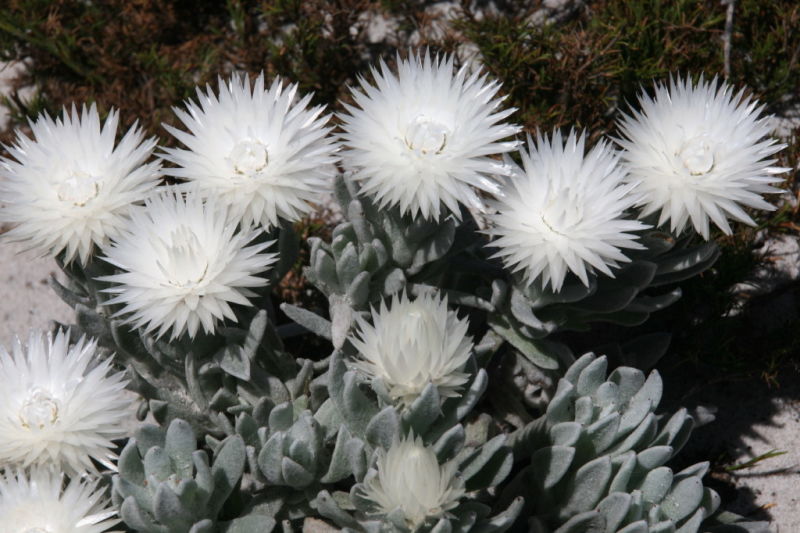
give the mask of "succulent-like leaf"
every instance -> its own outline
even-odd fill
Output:
[[[528,494],[534,508],[534,531],[545,533],[557,531],[601,531],[608,533],[682,531],[697,533],[700,523],[715,512],[719,499],[713,491],[703,487],[701,479],[707,468],[702,463],[676,473],[664,465],[685,441],[693,422],[684,409],[660,424],[655,412],[662,395],[663,384],[657,372],[652,372],[646,380],[642,371],[625,367],[617,368],[606,378],[606,359],[588,353],[577,360],[565,373],[544,416],[513,435],[511,441],[516,450],[526,443],[537,448],[521,456],[530,456],[530,464],[522,464],[528,483],[516,480],[508,486],[505,497],[528,486]]]

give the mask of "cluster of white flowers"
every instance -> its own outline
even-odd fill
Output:
[[[111,358],[97,359],[97,342],[82,338],[70,346],[69,333],[60,329],[55,336],[32,332],[26,346],[18,338],[10,353],[0,348],[0,461],[6,474],[0,481],[0,531],[46,531],[54,533],[94,533],[106,530],[117,522],[106,498],[91,479],[97,471],[94,461],[114,471],[114,440],[126,437],[125,422],[131,415],[131,399],[122,392],[127,383],[123,372],[111,372]],[[62,491],[63,472],[72,479]]]
[[[21,134],[0,164],[0,219],[14,226],[4,236],[39,253],[86,265],[98,257],[118,270],[101,278],[116,316],[147,334],[195,337],[200,329],[212,335],[222,319],[237,321],[234,305],[249,306],[276,257],[264,235],[282,220],[295,222],[328,192],[339,161],[362,195],[404,216],[435,220],[461,216],[462,207],[486,212],[496,256],[528,283],[559,291],[570,273],[587,285],[596,271],[612,277],[619,264],[629,261],[623,250],[638,249],[637,233],[649,226],[637,220],[660,211],[657,223],[680,233],[689,222],[708,240],[710,221],[729,234],[728,218],[753,224],[744,208],[773,209],[761,195],[778,191],[774,154],[782,147],[768,137],[770,126],[755,103],[721,83],[677,79],[640,99],[641,110],[621,119],[620,152],[603,140],[587,150],[584,133],[538,135],[517,153],[519,127],[506,122],[514,110],[501,108],[500,85],[465,67],[455,69],[453,57],[425,54],[397,60],[396,73],[384,63],[351,91],[354,102],[342,116],[342,134],[333,136],[323,107],[310,107],[311,95],[298,98],[297,86],[234,75],[175,111],[188,132],[166,127],[184,148],[163,148],[162,157],[177,166],[166,169],[151,159],[157,143],[134,126],[116,143],[118,116],[113,110],[102,125],[97,108],[66,111],[56,121],[46,115],[31,124],[34,139]],[[96,342],[83,339],[71,346],[63,330],[54,337],[33,334],[25,348],[19,340],[10,354],[0,349],[0,461],[21,469],[0,479],[0,530],[100,532],[115,522],[95,484],[74,477],[64,489],[61,477],[96,471],[93,461],[113,470],[112,440],[125,436],[120,426],[127,412],[124,375],[111,372],[111,360],[95,361]],[[410,405],[430,383],[442,398],[457,396],[470,377],[465,370],[473,348],[466,321],[448,309],[447,299],[425,293],[413,300],[404,294],[372,311],[371,323],[357,315],[358,333],[350,340],[361,356],[352,364],[372,379],[381,380],[401,407]],[[386,514],[401,509],[411,529],[452,509],[465,491],[452,462],[440,466],[433,451],[416,437],[403,438],[377,459],[376,474],[366,482],[366,495]],[[177,187],[158,187],[163,174],[183,180]]]
[[[500,85],[465,67],[455,69],[453,57],[427,55],[398,59],[396,74],[383,62],[373,73],[374,85],[362,79],[342,120],[342,164],[361,191],[382,206],[427,219],[460,216],[461,205],[485,210],[488,197],[493,245],[508,267],[521,272],[527,283],[560,290],[569,271],[585,284],[594,270],[613,277],[613,269],[628,260],[622,249],[638,248],[636,232],[647,226],[627,217],[645,217],[660,210],[658,223],[680,233],[689,219],[702,236],[709,238],[709,219],[729,233],[728,217],[752,224],[743,207],[772,208],[761,195],[773,192],[783,169],[772,165],[780,145],[768,138],[769,126],[756,104],[723,84],[674,80],[669,87],[657,84],[655,98],[641,97],[641,110],[621,120],[620,156],[604,141],[584,153],[585,136],[571,133],[564,144],[558,132],[551,138],[540,135],[519,153],[522,169],[507,155],[520,144],[512,138],[520,128],[505,122],[514,109],[501,109]],[[187,148],[165,148],[163,156],[178,166],[161,171],[159,163],[146,162],[156,144],[133,127],[115,148],[116,112],[112,112],[102,128],[95,106],[79,116],[76,109],[55,121],[46,116],[32,124],[35,142],[21,134],[0,168],[1,220],[16,225],[5,235],[41,252],[89,261],[94,247],[116,242],[105,257],[128,273],[108,277],[130,323],[162,334],[171,329],[173,337],[202,328],[212,333],[216,319],[235,316],[226,302],[248,304],[244,296],[269,263],[266,254],[245,262],[217,257],[221,255],[246,256],[252,223],[268,229],[282,220],[295,221],[331,187],[339,147],[321,107],[309,107],[310,95],[297,99],[297,85],[286,87],[278,78],[267,88],[262,74],[252,83],[246,75],[219,82],[218,92],[198,90],[198,100],[175,112],[189,131],[166,127]],[[244,237],[226,243],[184,231],[193,225],[176,217],[178,202],[149,201],[144,214],[138,208],[152,192],[161,172],[183,179],[181,191],[214,203],[229,216],[212,216],[215,225],[238,225]],[[223,269],[176,276],[170,272],[181,261],[195,261]],[[150,242],[152,230],[168,236],[157,239],[138,257],[121,258],[137,241]],[[234,235],[228,227],[219,227],[217,235]],[[198,257],[190,250],[193,246],[204,248]]]

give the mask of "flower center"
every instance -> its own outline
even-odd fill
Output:
[[[28,429],[34,428],[43,429],[54,424],[58,419],[60,406],[58,400],[53,397],[48,391],[38,388],[33,388],[29,395],[20,408],[18,415],[21,425]]]
[[[209,267],[209,263],[203,252],[203,248],[197,236],[189,227],[182,226],[170,232],[167,251],[169,268],[165,268],[159,263],[163,273],[169,284],[177,288],[190,289],[195,288],[203,282]]]
[[[715,162],[714,154],[709,142],[705,136],[698,136],[685,142],[676,154],[681,161],[685,169],[692,175],[696,176],[705,174],[709,172],[713,169]]]
[[[581,199],[569,189],[564,189],[551,196],[548,202],[541,213],[541,219],[545,226],[554,233],[564,236],[569,228],[579,223],[583,218],[583,203]]]
[[[445,125],[422,114],[410,121],[406,129],[404,140],[409,149],[414,151],[418,151],[422,154],[435,153],[437,154],[442,152],[446,145],[448,137],[451,133],[450,129]]]
[[[98,195],[100,187],[101,178],[81,171],[73,171],[58,185],[57,192],[58,198],[62,201],[73,204],[75,206],[83,206]]]
[[[234,170],[237,174],[251,177],[264,169],[268,163],[268,154],[266,146],[259,141],[249,140],[244,140],[237,143],[233,148],[228,156],[233,165]]]

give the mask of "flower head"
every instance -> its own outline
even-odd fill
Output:
[[[266,228],[277,225],[279,217],[292,221],[298,220],[331,186],[337,146],[328,134],[328,116],[322,116],[323,106],[309,107],[310,94],[297,101],[297,84],[285,87],[280,79],[275,79],[267,90],[262,73],[252,87],[248,76],[234,76],[226,83],[219,79],[218,97],[209,86],[206,93],[197,89],[198,103],[187,101],[186,112],[176,108],[175,112],[189,131],[185,132],[165,126],[186,148],[165,149],[165,158],[179,166],[165,170],[171,175],[186,179],[206,197],[214,197],[231,209],[233,216],[242,218],[245,224],[260,223]]]
[[[143,140],[143,132],[134,125],[115,147],[115,138],[118,122],[118,113],[112,110],[102,126],[96,107],[92,105],[88,110],[84,107],[80,115],[74,106],[69,114],[65,109],[61,118],[53,120],[46,114],[30,124],[35,141],[18,132],[17,144],[8,148],[13,159],[3,158],[0,164],[0,200],[7,205],[0,210],[0,221],[15,225],[4,236],[44,255],[57,255],[63,252],[68,263],[77,256],[83,264],[87,263],[95,245],[102,246],[118,233],[132,204],[141,201],[158,183],[160,165],[156,162],[146,163],[155,146],[155,139]]]
[[[553,290],[559,291],[569,270],[588,286],[588,272],[595,269],[613,277],[611,268],[629,260],[619,248],[641,248],[632,232],[646,227],[641,222],[624,219],[624,212],[636,202],[638,197],[632,191],[635,185],[624,182],[625,173],[618,165],[618,157],[603,141],[584,154],[585,135],[578,136],[573,130],[565,142],[557,131],[551,139],[546,136],[539,137],[537,146],[528,138],[529,151],[520,151],[524,168],[515,167],[506,188],[493,205],[497,212],[490,216],[492,223],[490,232],[498,238],[492,244],[500,249],[493,257],[501,257],[508,268],[522,272],[529,285],[541,277],[543,287],[552,286]]]
[[[82,338],[74,345],[69,345],[69,334],[61,330],[55,335],[32,332],[25,347],[18,338],[10,354],[0,347],[0,460],[0,464],[19,465],[24,468],[33,465],[54,465],[69,474],[95,470],[92,459],[114,470],[113,440],[125,436],[124,424],[130,413],[131,399],[123,392],[127,383],[122,373],[112,373],[110,359],[98,360],[96,356],[97,341]]]
[[[505,167],[488,156],[511,151],[518,143],[499,141],[518,132],[519,128],[502,122],[514,109],[497,110],[503,99],[495,97],[501,85],[487,81],[486,76],[479,73],[468,74],[465,66],[454,73],[453,56],[433,59],[427,54],[398,61],[398,72],[394,75],[382,61],[380,73],[373,68],[374,86],[361,79],[361,90],[352,90],[357,107],[346,106],[350,114],[343,117],[345,131],[342,136],[348,149],[342,156],[348,169],[354,171],[354,178],[360,182],[361,191],[371,196],[382,206],[398,206],[402,213],[421,214],[424,219],[440,219],[440,203],[458,218],[460,211],[458,202],[480,208],[481,202],[472,187],[485,191],[496,192],[497,186],[491,175],[506,173]]]
[[[191,192],[184,195],[172,188],[146,199],[145,206],[132,211],[130,223],[106,251],[105,260],[121,269],[122,273],[98,278],[116,284],[105,291],[116,295],[108,301],[107,305],[124,304],[116,316],[127,315],[128,322],[148,333],[157,330],[159,337],[171,329],[173,339],[187,331],[193,338],[201,324],[206,333],[213,333],[217,321],[223,318],[237,321],[229,303],[251,305],[247,297],[255,295],[249,288],[267,285],[267,280],[255,275],[266,270],[276,259],[276,254],[262,253],[273,241],[249,245],[262,231],[254,229],[237,230],[237,223],[230,218],[228,210],[213,199],[203,201],[198,194]]]
[[[468,379],[468,373],[462,372],[473,347],[471,339],[467,334],[468,324],[466,319],[459,320],[455,313],[447,309],[447,300],[426,293],[412,301],[404,294],[393,298],[391,309],[387,309],[385,301],[381,303],[379,313],[372,309],[372,325],[362,318],[357,316],[359,330],[357,337],[350,339],[362,358],[353,364],[369,376],[382,379],[387,386],[392,397],[406,404],[411,404],[430,382],[436,385],[441,397],[459,396],[458,390]]]
[[[624,149],[623,158],[628,167],[631,180],[640,182],[638,190],[643,196],[642,218],[660,209],[659,226],[669,221],[672,232],[681,232],[690,219],[696,231],[709,239],[709,219],[727,234],[731,233],[728,217],[753,225],[753,220],[742,208],[749,207],[770,210],[775,209],[760,195],[780,191],[771,185],[782,180],[774,176],[789,169],[772,166],[776,161],[772,156],[783,147],[767,137],[771,130],[768,117],[759,118],[762,109],[741,91],[734,95],[730,86],[716,81],[693,83],[688,79],[676,78],[668,86],[656,84],[654,99],[642,94],[639,101],[641,110],[623,118],[620,125],[624,138],[617,141]]]
[[[107,499],[103,497],[103,490],[98,490],[97,481],[89,482],[80,478],[74,478],[62,490],[63,476],[48,469],[38,468],[33,470],[29,476],[21,472],[12,474],[7,471],[0,479],[0,531],[7,533],[100,533],[106,531],[120,521],[114,518],[117,512],[109,507]]]
[[[457,475],[457,463],[453,460],[440,466],[433,450],[425,446],[419,437],[410,436],[395,441],[388,451],[380,450],[374,471],[366,477],[363,486],[363,496],[376,504],[378,512],[382,514],[389,514],[397,510],[401,510],[410,529],[414,530],[428,520],[441,518],[450,510],[457,506],[458,501],[465,492],[463,481]]]

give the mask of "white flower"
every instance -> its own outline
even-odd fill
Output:
[[[237,223],[230,219],[228,210],[212,199],[203,201],[197,193],[190,192],[184,195],[171,188],[147,199],[144,206],[132,211],[129,225],[106,251],[104,259],[124,272],[99,278],[117,285],[104,290],[115,295],[106,305],[121,304],[125,305],[115,316],[128,315],[126,321],[148,333],[157,330],[159,337],[171,329],[173,339],[186,332],[193,338],[201,324],[206,333],[213,333],[217,321],[223,318],[237,321],[229,303],[251,305],[247,297],[255,295],[249,288],[267,285],[267,280],[255,275],[266,270],[276,259],[276,254],[261,253],[275,241],[248,245],[262,233],[257,229],[237,230]]]
[[[118,113],[112,109],[102,127],[96,106],[92,105],[88,111],[84,106],[80,116],[74,106],[70,114],[65,109],[62,117],[54,121],[46,114],[31,124],[34,141],[18,132],[17,144],[7,148],[14,159],[3,158],[0,164],[0,200],[7,205],[0,210],[0,222],[12,223],[16,226],[4,235],[8,239],[24,243],[26,247],[42,255],[57,255],[63,252],[66,263],[78,256],[83,265],[87,263],[95,245],[102,246],[118,233],[132,204],[141,201],[158,183],[160,165],[156,162],[146,163],[156,144],[155,138],[143,141],[143,132],[134,125],[115,147]]]
[[[14,475],[7,471],[0,479],[0,530],[4,533],[102,533],[120,521],[114,518],[116,511],[110,508],[102,490],[97,488],[97,481],[90,482],[79,478],[74,478],[62,489],[63,475],[44,469],[34,469],[29,476],[21,472]]]
[[[359,328],[358,337],[350,338],[362,358],[353,364],[372,378],[382,379],[387,386],[392,397],[405,404],[411,404],[429,383],[435,384],[441,397],[459,396],[458,390],[470,377],[463,370],[473,347],[471,337],[467,336],[468,323],[466,319],[459,320],[455,313],[447,309],[447,300],[426,293],[411,301],[405,294],[393,298],[391,309],[387,309],[385,301],[381,301],[380,312],[372,311],[372,325],[358,315],[357,319]]]
[[[214,197],[231,208],[233,216],[242,217],[245,224],[260,223],[267,229],[278,224],[279,217],[294,221],[309,212],[324,192],[330,190],[335,169],[337,147],[326,126],[330,116],[321,116],[323,105],[309,108],[310,94],[296,102],[297,84],[285,87],[276,77],[269,89],[265,89],[263,73],[256,79],[253,89],[248,76],[235,76],[226,83],[219,79],[218,97],[209,86],[206,93],[197,91],[199,103],[187,102],[185,111],[176,108],[175,112],[188,129],[188,133],[165,126],[187,149],[165,149],[165,158],[180,166],[164,170],[171,175],[186,179],[206,197]]]
[[[53,465],[70,474],[96,470],[92,459],[114,470],[113,439],[125,437],[124,423],[130,414],[131,399],[123,392],[127,382],[122,373],[112,373],[110,359],[98,360],[96,356],[97,342],[83,338],[70,347],[68,333],[61,330],[55,335],[32,332],[25,347],[17,338],[10,355],[0,346],[0,463],[4,465]]]
[[[425,446],[419,437],[410,436],[394,442],[388,451],[379,450],[376,465],[377,474],[373,471],[365,480],[363,487],[363,496],[375,503],[382,514],[389,514],[398,509],[402,512],[410,529],[414,530],[428,520],[440,518],[457,505],[459,499],[465,492],[463,482],[457,475],[457,463],[453,460],[440,466],[433,450]]]
[[[498,187],[491,175],[507,173],[505,166],[488,156],[510,151],[517,146],[517,142],[497,142],[518,132],[520,128],[501,122],[515,110],[497,110],[503,98],[494,98],[501,87],[497,82],[487,82],[486,76],[479,73],[468,74],[465,66],[454,73],[452,56],[433,59],[427,54],[398,61],[398,73],[394,75],[382,61],[381,72],[373,69],[374,87],[361,78],[361,91],[353,89],[353,98],[360,109],[346,105],[349,115],[343,116],[345,145],[349,148],[342,156],[347,168],[354,171],[353,177],[360,182],[361,191],[373,197],[382,207],[398,205],[401,213],[421,214],[424,219],[440,219],[440,203],[457,217],[460,213],[459,202],[480,209],[483,205],[472,187],[494,193]]]
[[[617,141],[624,148],[623,157],[629,169],[631,180],[641,182],[637,190],[643,194],[643,217],[660,210],[659,227],[669,220],[672,232],[681,232],[690,218],[693,228],[705,238],[709,239],[709,218],[726,234],[732,233],[726,216],[751,225],[755,223],[741,207],[749,207],[770,210],[775,209],[760,195],[781,191],[770,185],[783,180],[774,176],[789,169],[771,166],[777,161],[772,156],[782,148],[774,139],[765,139],[770,133],[769,117],[759,118],[762,109],[741,91],[734,95],[729,85],[715,81],[693,84],[688,78],[671,80],[669,87],[656,84],[654,99],[642,94],[639,101],[641,110],[623,118],[620,127],[625,138]]]
[[[624,212],[639,199],[632,191],[635,185],[624,182],[625,174],[618,164],[618,156],[602,141],[585,154],[585,135],[577,136],[573,130],[564,144],[560,133],[554,133],[552,141],[546,136],[540,136],[537,145],[528,137],[529,152],[520,151],[524,169],[515,166],[508,185],[493,206],[498,212],[490,216],[492,223],[490,233],[498,237],[492,244],[500,249],[493,257],[501,257],[507,267],[523,273],[528,285],[541,278],[543,287],[550,285],[556,293],[562,286],[568,271],[573,273],[588,287],[588,272],[595,269],[613,277],[611,268],[629,260],[619,248],[642,248],[635,240],[637,236],[630,233],[647,227],[638,221],[624,219]]]

